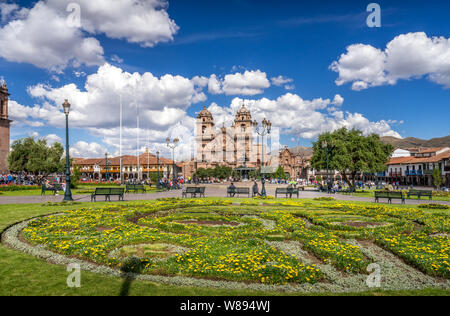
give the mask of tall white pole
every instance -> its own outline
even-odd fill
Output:
[[[139,129],[140,127],[139,112],[139,106],[137,101],[136,103],[136,96],[134,96],[135,101],[136,105],[137,119],[137,165],[138,171],[137,169],[138,180],[140,180],[140,165],[139,148],[139,139],[140,133]]]
[[[122,136],[123,118],[123,108],[122,99],[122,95],[120,94],[120,135],[119,147],[120,163],[120,177],[121,185],[123,182],[123,169],[122,152]]]

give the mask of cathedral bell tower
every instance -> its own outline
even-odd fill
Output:
[[[207,110],[206,105],[199,114],[198,113],[196,126],[197,150],[197,160],[204,163],[208,159],[210,159],[209,154],[207,148],[208,144],[212,142],[215,138],[215,129],[214,131],[215,126],[214,119],[211,113]]]
[[[7,161],[7,157],[9,153],[10,149],[10,127],[11,121],[8,116],[8,101],[10,95],[7,88],[6,83],[2,83],[0,87],[0,172],[5,172],[8,170]]]
[[[240,110],[236,114],[234,125],[236,135],[235,138],[235,159],[238,163],[238,165],[246,165],[248,161],[250,161],[251,156],[252,144],[252,117],[250,112],[244,104],[243,104]]]

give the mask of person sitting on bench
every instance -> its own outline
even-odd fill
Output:
[[[235,183],[231,183],[230,187],[229,188],[230,193],[231,191],[230,196],[233,197],[234,197],[236,193],[235,194],[236,188],[234,184]]]
[[[293,187],[292,183],[290,183],[287,188],[288,190],[289,198],[292,198],[293,191],[294,187]]]
[[[253,187],[253,196],[261,196],[261,193],[260,195],[258,185],[255,179]]]

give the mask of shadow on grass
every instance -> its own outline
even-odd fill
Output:
[[[135,280],[138,274],[140,274],[144,268],[145,262],[142,262],[140,258],[132,256],[125,259],[123,262],[121,270],[121,277],[123,281],[119,295],[120,296],[128,296],[130,291],[130,287]]]

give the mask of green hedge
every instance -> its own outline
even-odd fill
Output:
[[[4,192],[21,191],[26,191],[37,190],[41,189],[41,186],[21,186],[14,185],[10,186],[0,186],[0,192]]]

